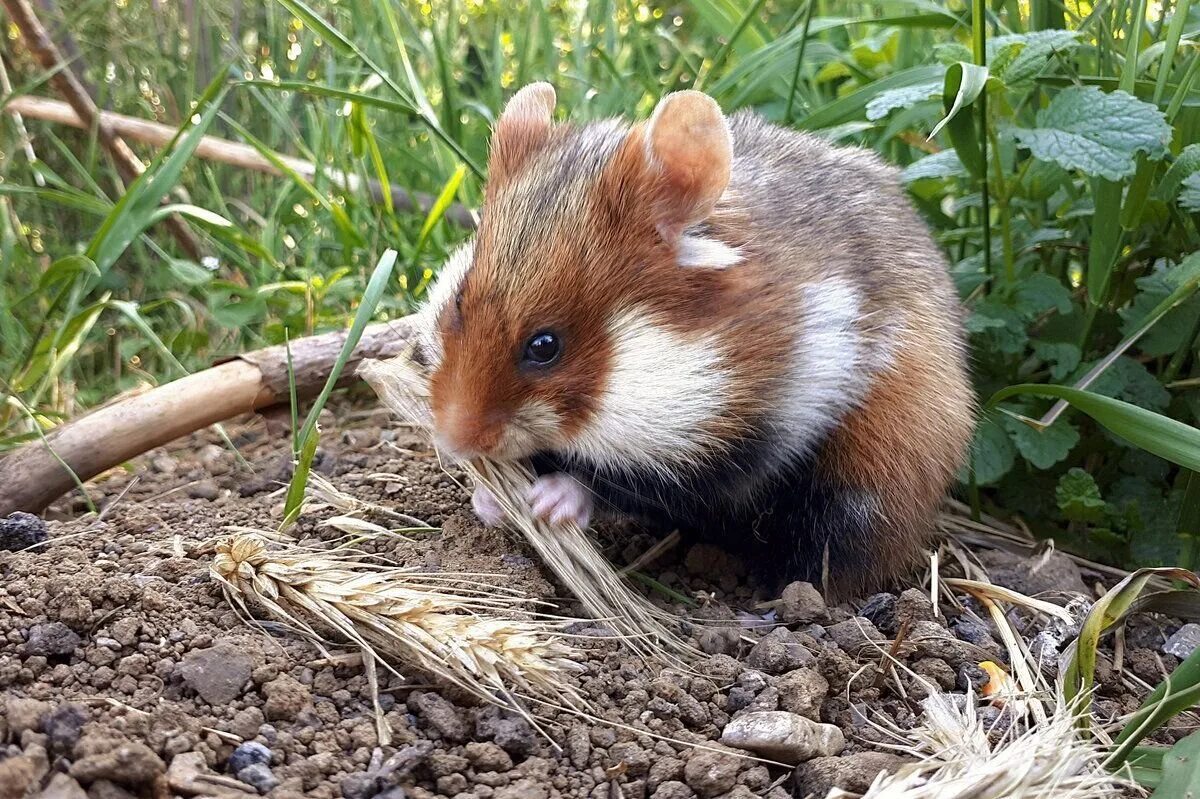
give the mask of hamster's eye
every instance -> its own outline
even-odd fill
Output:
[[[561,351],[561,345],[559,339],[555,334],[548,331],[541,331],[533,335],[526,344],[522,360],[529,364],[539,366],[546,366],[557,360]]]

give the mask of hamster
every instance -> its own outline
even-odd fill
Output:
[[[663,97],[648,120],[632,124],[615,119],[579,125],[554,123],[555,92],[544,82],[517,91],[494,126],[481,224],[472,239],[448,260],[421,311],[422,351],[431,369],[431,399],[436,447],[451,458],[531,459],[539,476],[528,497],[534,513],[552,522],[575,521],[585,526],[598,516],[630,517],[691,533],[742,553],[753,565],[778,579],[805,579],[841,596],[878,586],[919,561],[938,507],[965,455],[975,415],[959,303],[943,257],[900,187],[896,171],[865,150],[834,146],[810,135],[778,127],[745,110],[726,117],[710,96],[686,90]],[[472,505],[487,523],[503,521],[496,499],[477,487]]]

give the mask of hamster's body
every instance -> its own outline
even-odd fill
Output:
[[[533,506],[545,515],[586,522],[590,505],[699,533],[747,554],[766,571],[847,591],[879,583],[913,562],[931,528],[932,516],[964,453],[973,418],[958,303],[942,257],[900,189],[894,171],[863,150],[836,148],[816,138],[776,127],[747,112],[724,119],[710,99],[692,92],[668,96],[648,122],[630,127],[615,120],[579,127],[552,125],[553,91],[538,83],[518,93],[496,126],[483,221],[475,239],[449,263],[426,308],[436,430],[440,446],[457,456],[530,457],[544,477]]]

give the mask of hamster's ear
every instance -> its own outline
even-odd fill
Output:
[[[719,106],[712,98],[702,93],[688,90],[669,94],[659,102],[644,129],[645,156],[651,180],[659,183],[654,210],[658,230],[669,244],[677,244],[684,230],[709,216],[729,182],[732,153],[732,141],[728,126]]]
[[[488,182],[493,187],[502,184],[518,173],[527,160],[543,147],[551,135],[556,96],[553,88],[549,83],[537,82],[523,87],[509,100],[494,127],[491,139]]]

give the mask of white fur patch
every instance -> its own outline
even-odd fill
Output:
[[[440,269],[436,279],[427,292],[425,302],[417,313],[415,329],[420,337],[421,343],[431,359],[431,366],[440,362],[443,350],[437,328],[437,319],[447,304],[452,301],[468,272],[473,261],[474,239],[470,239],[454,251]]]
[[[684,234],[680,239],[678,246],[678,262],[680,266],[722,269],[739,263],[743,258],[739,250],[718,240],[701,236]]]
[[[804,454],[834,427],[846,412],[861,402],[874,378],[888,356],[871,345],[863,335],[860,291],[844,278],[832,278],[801,287],[799,298],[801,318],[792,356],[792,365],[776,425],[787,455]]]
[[[634,308],[612,317],[608,326],[614,347],[612,368],[599,398],[598,412],[565,448],[568,453],[601,463],[631,464],[671,474],[702,459],[715,445],[702,430],[705,424],[720,416],[727,402],[729,377],[721,363],[716,340],[711,337],[688,339],[669,329],[644,309]]]

